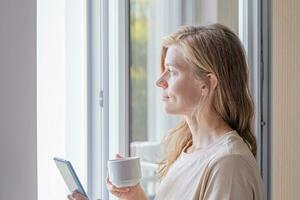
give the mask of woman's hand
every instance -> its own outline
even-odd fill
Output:
[[[122,200],[147,200],[146,194],[144,192],[140,184],[135,185],[137,186],[128,187],[118,188],[115,186],[110,182],[109,177],[106,177],[106,182],[107,188],[110,192],[110,193],[119,198]],[[118,159],[123,158],[118,154],[116,154],[116,158]]]
[[[71,200],[88,200],[88,198],[84,196],[80,193],[76,191],[75,190],[72,194],[68,195],[68,199]]]

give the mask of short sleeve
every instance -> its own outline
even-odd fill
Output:
[[[230,155],[222,157],[211,166],[211,170],[209,176],[205,189],[204,196],[203,200],[241,200],[239,199],[248,200],[253,200],[255,197],[253,189],[251,182],[252,177],[251,169],[247,162],[243,159],[241,155]]]

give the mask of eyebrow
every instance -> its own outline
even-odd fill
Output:
[[[165,63],[165,66],[171,66],[177,68],[179,68],[173,63]]]

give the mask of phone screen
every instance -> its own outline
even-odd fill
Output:
[[[58,158],[54,158],[54,160],[58,169],[59,169],[60,173],[62,176],[70,192],[72,192],[76,190],[87,197],[87,196],[76,174],[74,169],[69,161]]]

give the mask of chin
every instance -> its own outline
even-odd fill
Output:
[[[176,115],[178,115],[182,113],[178,110],[173,108],[170,108],[166,106],[164,109],[167,114]]]

